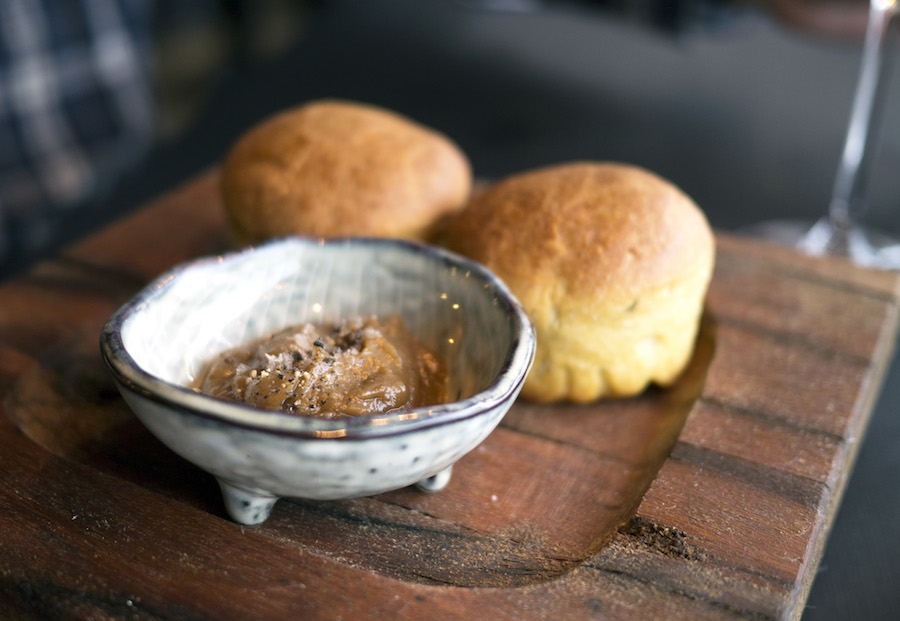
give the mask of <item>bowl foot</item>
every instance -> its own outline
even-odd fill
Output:
[[[424,491],[431,492],[436,492],[444,489],[449,482],[452,474],[452,470],[453,466],[451,465],[432,476],[416,483],[416,487]]]
[[[226,510],[228,514],[234,521],[244,525],[257,525],[263,523],[269,516],[275,503],[280,498],[262,490],[245,488],[221,479],[217,479],[221,489]]]

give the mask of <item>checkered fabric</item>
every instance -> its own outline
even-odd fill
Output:
[[[150,75],[150,0],[0,0],[0,262],[50,242],[59,220],[106,189],[148,149],[153,127],[153,104]]]

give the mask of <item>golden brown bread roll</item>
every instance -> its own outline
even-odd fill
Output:
[[[603,397],[629,396],[641,392],[651,381],[663,385],[673,382],[691,357],[714,260],[714,238],[704,214],[686,195],[670,183],[640,168],[612,163],[570,163],[514,175],[488,188],[473,199],[465,210],[448,218],[433,241],[480,261],[505,281],[522,303],[537,327],[537,357],[521,394],[530,400],[587,402]]]
[[[331,237],[347,235],[410,238],[422,238],[437,218],[464,205],[471,190],[471,169],[465,154],[445,136],[390,111],[354,102],[326,100],[312,102],[276,115],[247,132],[234,144],[223,166],[222,191],[232,239],[238,246],[290,234]]]

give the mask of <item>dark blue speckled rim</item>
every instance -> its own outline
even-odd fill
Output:
[[[101,332],[100,343],[101,354],[119,387],[187,415],[196,416],[244,428],[268,432],[277,435],[317,438],[363,439],[396,435],[430,427],[444,425],[481,415],[514,396],[522,385],[534,359],[536,340],[534,327],[521,305],[502,281],[482,265],[449,251],[413,241],[375,238],[335,238],[326,240],[318,238],[286,237],[220,256],[202,258],[181,264],[157,278],[111,316]],[[467,271],[483,283],[485,293],[492,296],[507,313],[514,333],[513,343],[496,378],[485,390],[457,402],[410,410],[400,413],[350,417],[342,419],[321,419],[260,410],[243,404],[227,402],[200,394],[188,388],[170,383],[144,371],[125,349],[121,336],[123,325],[148,302],[162,293],[170,283],[192,269],[209,264],[245,260],[246,256],[270,246],[290,243],[299,247],[347,245],[395,248],[416,255],[425,256],[428,260]]]

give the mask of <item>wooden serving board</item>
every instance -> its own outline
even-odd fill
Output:
[[[240,619],[255,618],[527,619],[532,618],[797,618],[800,614],[895,341],[900,280],[896,274],[860,269],[837,259],[817,259],[720,233],[717,265],[694,358],[676,385],[635,398],[584,405],[537,406],[520,400],[489,439],[458,463],[449,487],[436,495],[405,489],[371,498],[329,502],[280,500],[268,522],[244,528],[227,519],[213,478],[179,458],[150,436],[122,402],[100,360],[97,337],[104,320],[144,284],[178,262],[228,250],[215,170],[0,288],[0,618]]]

